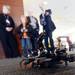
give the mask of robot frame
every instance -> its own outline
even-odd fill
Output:
[[[58,42],[58,46],[54,48],[56,49],[55,50],[54,54],[50,54],[48,58],[47,55],[48,57],[47,52],[47,51],[43,43],[44,35],[45,37],[45,32],[44,32],[40,34],[38,40],[37,38],[38,48],[37,49],[39,53],[38,52],[38,56],[35,57],[25,58],[20,62],[20,66],[26,68],[26,67],[30,68],[35,67],[50,67],[56,65],[56,64],[65,63],[65,66],[69,65],[68,64],[68,62],[74,62],[75,60],[75,54],[73,50],[72,49],[72,44],[68,36],[60,36],[57,38]],[[61,44],[61,38],[65,38],[66,39],[70,49],[69,50],[68,52],[66,46],[62,45]]]

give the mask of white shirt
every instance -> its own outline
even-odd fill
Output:
[[[31,23],[30,23],[34,30],[36,27],[36,19],[32,16],[30,16]]]

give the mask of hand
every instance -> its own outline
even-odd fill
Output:
[[[21,32],[23,32],[23,29],[21,29]]]
[[[27,32],[29,30],[25,29],[21,29],[21,32]]]
[[[6,27],[6,31],[9,32],[11,32],[13,28],[11,27]]]
[[[25,33],[26,32],[29,30],[25,29]]]

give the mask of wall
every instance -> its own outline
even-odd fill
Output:
[[[60,36],[64,35],[65,36],[66,35],[71,37],[72,41],[75,41],[75,33],[74,35],[75,31],[75,24],[74,26],[75,22],[75,9],[74,11],[75,7],[75,0],[23,0],[24,2],[24,9],[25,11],[23,12],[27,13],[25,12],[31,9],[32,9],[36,15],[34,15],[38,17],[40,15],[41,11],[39,8],[39,4],[45,2],[47,2],[47,6],[46,4],[45,8],[50,8],[52,11],[52,18],[55,24],[57,29],[54,31],[54,36],[53,34],[55,40],[56,38],[56,37],[60,35]]]
[[[23,1],[21,0],[0,0],[0,13],[2,9],[2,7],[5,3],[5,5],[10,5],[11,9],[11,15],[16,23],[16,25],[19,25],[20,24],[20,20],[19,20],[21,15],[24,13],[23,8]]]
[[[23,1],[21,0],[0,0],[0,13],[2,9],[3,4],[4,5],[10,5],[11,9],[11,14],[10,14],[13,18],[16,24],[17,27],[20,23],[20,16],[23,15],[24,11],[23,10]],[[0,59],[3,58],[5,58],[5,53],[4,55],[2,44],[0,42]]]

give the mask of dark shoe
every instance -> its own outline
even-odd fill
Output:
[[[38,52],[36,50],[34,53],[33,51],[33,56],[38,56]]]

